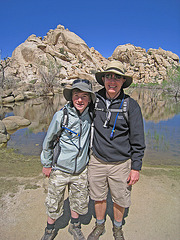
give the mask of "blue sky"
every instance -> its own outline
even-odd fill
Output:
[[[175,53],[180,57],[180,0],[126,0],[123,1],[119,0],[78,0],[42,0],[44,1],[34,0],[29,1],[23,0],[0,0],[0,16],[1,20],[0,35],[0,42],[1,58],[10,57],[14,49],[28,38],[32,34],[43,37],[51,29],[55,29],[59,23],[71,31],[75,33],[84,40],[89,47],[93,47],[105,57],[110,57],[117,46],[129,43],[147,49],[152,48],[157,49],[160,47]]]

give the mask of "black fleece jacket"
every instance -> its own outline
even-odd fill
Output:
[[[123,113],[119,113],[115,127],[114,137],[111,141],[110,136],[117,115],[116,111],[111,113],[111,117],[107,128],[103,127],[107,114],[105,111],[96,110],[94,118],[94,125],[95,129],[94,133],[92,151],[95,156],[103,161],[108,162],[116,162],[125,161],[129,159],[132,161],[131,168],[135,170],[141,170],[142,163],[142,159],[144,155],[145,145],[143,120],[141,111],[140,107],[136,101],[127,95],[125,95],[125,98],[129,97],[128,120],[124,117]],[[104,87],[95,94],[99,100],[97,107],[99,109],[106,109],[106,92]],[[119,96],[111,102],[109,108],[114,109],[119,109],[124,93],[122,89]]]

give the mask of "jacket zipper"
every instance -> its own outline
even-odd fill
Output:
[[[74,173],[76,173],[77,165],[77,159],[80,153],[81,149],[81,141],[82,127],[82,122],[81,118],[79,118],[80,120],[80,131],[79,136],[80,134],[79,139],[79,150],[75,160],[75,166]]]

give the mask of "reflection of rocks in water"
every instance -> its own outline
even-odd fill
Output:
[[[173,97],[168,96],[163,94],[163,90],[159,89],[149,89],[135,88],[129,95],[137,101],[141,107],[143,116],[146,121],[151,121],[158,122],[161,120],[166,120],[171,118],[175,116],[180,111],[179,109],[180,105],[177,100]]]
[[[59,110],[63,107],[66,102],[64,99],[62,94],[58,94],[53,97],[49,97],[34,99],[32,99],[17,105],[17,103],[14,107],[13,111],[14,115],[22,116],[23,117],[30,120],[32,124],[28,127],[31,128],[32,132],[36,133],[44,131],[46,131],[50,123],[55,112]]]
[[[42,98],[42,97],[35,99],[31,99],[25,102],[19,102],[9,106],[1,106],[0,111],[0,117],[3,119],[5,115],[12,115],[12,111],[15,116],[21,116],[31,121],[31,125],[29,127],[33,133],[44,132],[42,131],[47,131],[49,125],[55,112],[59,110],[63,107],[66,102],[62,94],[55,94],[55,97],[46,97]],[[125,91],[140,104],[142,110],[143,116],[146,121],[150,120],[156,122],[161,120],[165,120],[171,118],[180,111],[180,106],[179,101],[175,101],[177,99],[168,97],[168,95],[164,96],[162,90],[158,89],[152,90],[154,89],[134,88],[125,89]]]
[[[1,121],[4,117],[5,119],[5,116],[9,113],[13,112],[13,110],[14,104],[12,105],[0,105],[0,119]]]

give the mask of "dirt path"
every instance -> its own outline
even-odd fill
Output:
[[[125,224],[123,228],[125,237],[126,240],[175,240],[179,239],[180,233],[180,183],[165,176],[155,176],[153,177],[141,175],[140,181],[133,187],[132,196],[132,205],[129,210],[128,217],[125,218]],[[13,197],[6,197],[0,210],[0,239],[7,240],[40,240],[43,234],[46,223],[46,217],[44,203],[45,195],[43,187],[43,179],[38,183],[41,187],[35,190],[21,190]],[[67,213],[67,216],[58,220],[58,226],[60,229],[56,238],[58,240],[73,240],[72,236],[68,233],[67,228],[68,219],[69,215]],[[83,220],[82,230],[86,238],[93,227],[95,220],[92,214],[93,210],[92,209],[93,203],[90,207],[90,212],[86,219]],[[113,239],[112,234],[112,225],[109,215],[107,215],[106,228],[106,233],[99,240],[109,240]]]

